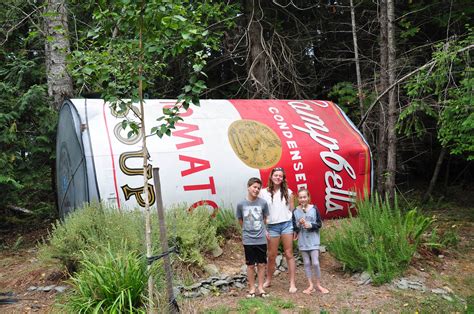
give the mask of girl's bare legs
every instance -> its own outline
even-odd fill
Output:
[[[275,270],[275,262],[278,250],[279,240],[280,242],[280,237],[270,237],[267,244],[268,244],[267,249],[268,256],[267,269],[267,277],[265,282],[263,286],[264,288],[272,286],[271,285],[272,278]]]
[[[295,282],[295,269],[296,271],[295,260],[293,254],[293,233],[290,234],[284,234],[281,236],[283,245],[284,253],[288,266],[289,273],[290,279],[290,285],[289,292],[294,294],[297,290]]]

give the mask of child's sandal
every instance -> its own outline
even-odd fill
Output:
[[[246,298],[255,298],[256,294],[254,293],[250,293],[246,295]]]

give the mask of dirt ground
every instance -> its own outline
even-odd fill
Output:
[[[328,253],[323,253],[320,258],[323,284],[331,291],[326,295],[316,293],[309,296],[302,293],[307,284],[302,266],[297,267],[297,279],[298,293],[288,294],[288,273],[282,273],[274,279],[272,287],[267,289],[271,296],[270,300],[283,300],[293,305],[288,309],[281,309],[281,313],[318,313],[325,311],[332,313],[347,312],[404,312],[408,313],[425,312],[464,312],[466,304],[472,304],[474,297],[474,242],[472,236],[474,229],[474,222],[472,208],[464,215],[449,216],[443,211],[432,213],[446,218],[438,222],[441,227],[448,228],[455,224],[459,231],[460,241],[458,248],[441,252],[437,255],[423,253],[416,257],[404,276],[422,278],[427,289],[426,292],[394,289],[390,284],[380,286],[360,285],[349,274],[344,272],[340,264]],[[1,248],[0,253],[0,300],[13,299],[11,304],[0,304],[0,313],[62,313],[61,308],[53,306],[62,296],[55,292],[28,292],[29,286],[65,285],[66,276],[58,265],[46,265],[37,258],[36,243],[48,232],[45,225],[16,234],[0,233]],[[214,294],[196,299],[178,299],[182,313],[199,313],[221,309],[233,309],[230,313],[238,313],[239,301],[245,298],[246,289]],[[221,273],[232,274],[239,272],[243,263],[243,249],[238,239],[231,239],[223,246],[224,254],[217,258],[207,257],[208,262],[217,265]],[[447,301],[429,290],[444,287],[451,289],[453,301]]]

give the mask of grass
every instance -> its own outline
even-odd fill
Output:
[[[399,207],[396,198],[392,207],[389,202],[382,201],[379,196],[375,195],[357,203],[357,217],[351,217],[340,223],[340,227],[335,229],[332,234],[326,234],[330,252],[342,263],[346,269],[353,271],[368,271],[375,285],[391,281],[394,277],[402,273],[408,266],[421,241],[421,237],[431,224],[432,220],[420,214],[414,209],[404,213]]]
[[[146,264],[144,258],[135,253],[131,252],[124,246],[122,251],[111,250],[110,246],[105,254],[94,254],[85,256],[81,262],[82,266],[80,271],[73,276],[70,281],[73,289],[66,302],[65,307],[70,313],[145,313],[144,304],[145,298],[144,296],[147,278],[146,269]]]
[[[467,306],[459,299],[455,296],[451,295],[452,301],[444,299],[441,295],[432,294],[395,291],[394,294],[397,300],[398,304],[393,304],[389,305],[389,308],[385,308],[382,312],[391,311],[395,310],[401,313],[469,313],[467,310]]]
[[[295,310],[291,312],[298,313],[308,313],[303,309],[296,310],[296,307],[294,303],[288,300],[272,298],[265,299],[259,298],[253,298],[251,299],[245,299],[239,300],[238,304],[236,308],[231,308],[223,306],[220,306],[206,310],[204,313],[209,314],[219,314],[236,313],[269,314],[277,314],[282,312],[282,310]]]

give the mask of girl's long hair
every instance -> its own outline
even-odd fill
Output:
[[[268,180],[267,191],[270,192],[272,201],[273,201],[274,191],[275,186],[272,180],[272,177],[275,171],[280,171],[283,173],[283,178],[282,182],[280,186],[281,200],[285,199],[285,203],[287,206],[289,202],[289,198],[288,185],[286,179],[286,175],[284,169],[280,167],[276,167],[278,168],[273,168],[271,172]]]

